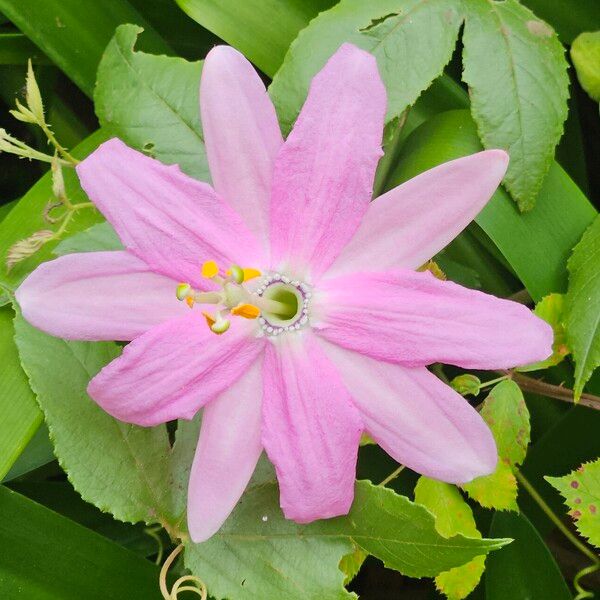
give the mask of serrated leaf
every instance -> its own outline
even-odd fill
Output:
[[[490,427],[497,445],[499,459],[496,471],[490,475],[477,478],[471,482],[461,486],[469,495],[483,506],[500,510],[519,510],[516,503],[517,491],[517,484],[511,468],[522,463],[525,457],[530,438],[530,430],[529,413],[521,391],[517,384],[511,380],[505,380],[496,385],[490,392],[481,409],[481,415]]]
[[[348,585],[355,578],[368,555],[360,547],[355,547],[353,552],[342,557],[339,564],[339,569],[345,574],[344,585]]]
[[[566,332],[564,324],[565,314],[565,298],[563,294],[552,293],[546,296],[535,306],[534,313],[552,326],[554,336],[553,341],[553,350],[552,355],[545,360],[518,368],[517,370],[523,372],[545,369],[560,364],[569,353],[569,349],[567,345]]]
[[[539,19],[528,9],[515,0],[466,0],[466,23],[463,38],[463,80],[469,85],[472,113],[485,148],[502,148],[509,152],[511,159],[504,183],[523,212],[532,209],[552,161],[555,147],[561,137],[567,113],[568,86],[567,65],[563,48],[551,27]]]
[[[319,521],[306,525],[299,525],[284,518],[279,507],[279,493],[275,483],[266,483],[250,486],[235,510],[217,534],[202,544],[186,544],[185,564],[207,584],[210,595],[216,598],[242,599],[285,598],[289,600],[312,598],[344,599],[352,597],[343,588],[344,575],[338,568],[341,558],[353,551],[356,546],[382,560],[386,566],[413,577],[433,576],[506,544],[508,540],[486,540],[459,535],[446,539],[436,531],[433,516],[424,508],[389,489],[376,486],[361,480],[356,484],[354,504],[348,516]]]
[[[569,514],[573,519],[579,532],[595,546],[600,548],[600,458],[593,462],[585,463],[569,474],[562,477],[544,477],[548,482],[562,494],[570,510]]]
[[[44,414],[57,457],[73,486],[85,500],[127,522],[159,522],[168,527],[177,517],[171,510],[171,500],[168,485],[168,464],[170,445],[165,427],[143,428],[123,423],[111,417],[90,399],[86,391],[90,379],[106,364],[118,356],[120,348],[114,343],[71,342],[49,336],[31,326],[19,314],[15,320],[16,340],[22,363]]]
[[[569,280],[569,287],[566,299],[566,320],[567,338],[575,360],[575,383],[574,390],[576,400],[581,395],[584,386],[600,363],[600,216],[598,216],[584,234],[580,242],[576,245],[568,262]]]
[[[201,71],[201,62],[190,62],[180,58],[154,55],[134,50],[137,38],[142,29],[133,25],[123,25],[118,27],[104,54],[99,66],[94,97],[96,111],[101,124],[112,128],[118,137],[138,150],[146,150],[165,164],[178,164],[185,173],[201,181],[209,181],[210,177],[201,130],[199,112],[199,86]]]
[[[424,0],[383,0],[373,3],[356,0],[342,0],[339,4],[318,16],[302,31],[291,45],[283,64],[275,76],[269,90],[277,110],[283,132],[289,131],[306,97],[310,81],[343,42],[350,42],[372,53],[377,59],[381,76],[386,86],[388,97],[388,111],[386,121],[399,117],[440,74],[451,57],[462,20],[460,4],[452,0],[438,0],[434,3]]]
[[[480,539],[481,535],[476,526],[471,509],[463,499],[456,487],[452,485],[421,476],[418,481],[415,488],[415,501],[429,509],[435,517],[435,526],[438,532],[445,537],[450,537],[459,533]],[[461,600],[469,595],[477,585],[485,568],[485,556],[478,556],[463,565],[439,574],[435,579],[437,589],[446,595],[450,600]]]
[[[75,234],[63,240],[54,248],[53,253],[58,256],[73,253],[99,251],[105,251],[122,250],[123,246],[113,227],[107,222],[103,222],[95,225],[85,230]]]
[[[571,57],[575,66],[578,79],[581,85],[591,98],[600,103],[600,31],[594,32],[585,32],[579,35],[574,41],[570,50]]]

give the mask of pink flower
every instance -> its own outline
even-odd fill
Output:
[[[373,56],[345,43],[317,75],[292,133],[283,141],[272,104],[259,77],[241,54],[228,47],[216,47],[207,57],[202,75],[201,114],[213,186],[190,179],[175,166],[166,166],[112,139],[96,150],[77,169],[83,187],[119,235],[127,250],[69,255],[41,265],[16,292],[25,318],[40,329],[67,339],[133,341],[89,383],[89,395],[110,414],[123,421],[149,426],[179,418],[190,419],[204,406],[201,432],[189,484],[188,523],[193,540],[203,541],[217,531],[239,499],[264,448],[276,468],[284,515],[301,523],[347,513],[351,504],[360,434],[366,430],[392,457],[419,473],[457,484],[494,471],[497,459],[493,436],[477,412],[461,397],[427,370],[426,366],[438,361],[470,369],[506,368],[544,359],[551,353],[552,329],[521,305],[477,292],[415,270],[452,240],[484,206],[505,174],[508,158],[502,150],[485,151],[438,166],[370,202],[386,110],[386,94]]]

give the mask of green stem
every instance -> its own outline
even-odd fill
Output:
[[[39,125],[45,134],[52,145],[54,146],[61,156],[73,166],[76,166],[80,161],[72,156],[58,141],[51,130],[49,126],[43,121]]]
[[[381,486],[385,486],[392,481],[397,478],[404,469],[404,465],[399,465],[399,467],[397,468],[391,473],[383,480],[381,481],[379,485]]]
[[[510,378],[510,376],[509,375],[505,375],[500,377],[481,383],[480,388],[481,389],[488,387],[505,380]]]
[[[581,587],[580,583],[579,583],[582,578],[595,572],[600,568],[600,563],[596,563],[585,568],[580,570],[576,575],[573,581],[573,584],[577,594],[573,600],[583,600],[586,598],[594,598],[594,593],[588,591]]]
[[[522,473],[519,469],[513,467],[514,474],[519,482],[527,491],[531,497],[559,530],[576,548],[597,565],[600,565],[600,558],[577,538],[565,525],[557,515],[552,510],[541,496]]]

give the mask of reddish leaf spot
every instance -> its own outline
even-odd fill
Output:
[[[582,501],[582,499],[580,498],[575,498],[574,501],[575,504],[580,504]]]
[[[576,519],[580,518],[582,513],[578,510],[574,510],[570,512],[571,516],[575,519]]]
[[[572,481],[570,485],[571,485],[572,488],[577,489],[579,487],[579,483],[576,481]]]
[[[592,514],[596,514],[597,510],[597,507],[594,505],[592,503],[589,507],[590,513]]]

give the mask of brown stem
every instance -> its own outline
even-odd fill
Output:
[[[516,302],[527,305],[533,304],[532,298],[527,289],[523,289],[508,297],[507,299]]]
[[[573,390],[565,387],[544,382],[517,372],[512,371],[510,372],[504,372],[517,383],[522,390],[535,393],[567,402],[575,403]],[[578,403],[596,410],[600,410],[600,397],[592,394],[583,393]]]

